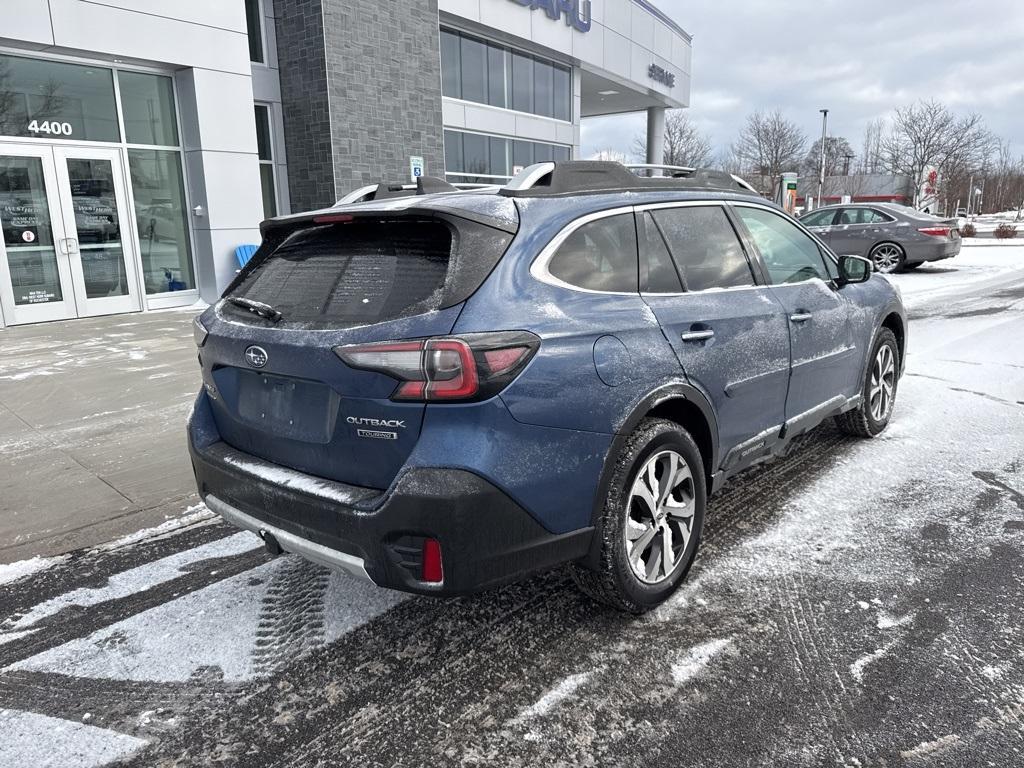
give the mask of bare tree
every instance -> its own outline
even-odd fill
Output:
[[[590,157],[591,160],[610,161],[618,162],[624,164],[628,163],[629,159],[625,153],[607,147],[606,149],[600,150]]]
[[[768,113],[757,111],[748,116],[733,148],[736,155],[748,170],[760,177],[761,188],[771,188],[775,180],[783,171],[797,171],[806,145],[806,137],[797,125],[783,116],[778,109]]]
[[[828,136],[825,143],[825,177],[846,175],[850,168],[849,164],[855,155],[847,139],[840,137]],[[821,139],[816,139],[804,158],[800,171],[801,176],[818,178],[821,161]]]
[[[663,164],[696,167],[706,167],[711,164],[713,153],[710,137],[696,128],[683,110],[672,110],[666,113],[664,139]],[[647,155],[646,136],[639,136],[634,140],[633,153],[645,159]]]
[[[895,109],[891,131],[883,141],[883,166],[891,173],[909,175],[919,189],[929,168],[935,168],[947,187],[940,192],[948,198],[950,191],[949,186],[962,175],[985,164],[995,147],[995,139],[985,126],[980,115],[973,113],[960,117],[939,102],[931,99]]]
[[[883,140],[885,133],[886,123],[884,119],[878,118],[869,122],[865,127],[859,164],[860,173],[867,174],[875,174],[884,172],[883,153]]]

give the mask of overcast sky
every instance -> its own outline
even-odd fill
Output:
[[[921,98],[937,98],[957,111],[982,113],[989,128],[1012,143],[1014,154],[1024,154],[1024,2],[1020,0],[930,0],[926,2],[899,0],[654,0],[656,4],[693,37],[693,71],[689,117],[710,136],[716,150],[732,142],[746,115],[753,110],[778,108],[803,128],[810,142],[821,133],[821,108],[829,108],[829,135],[846,137],[859,153],[865,124],[873,118],[887,115],[894,107]],[[583,120],[582,149],[585,158],[606,147],[628,152],[634,138],[645,130],[645,115],[632,114]]]

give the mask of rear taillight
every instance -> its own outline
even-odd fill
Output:
[[[437,401],[460,402],[485,400],[497,394],[523,370],[538,348],[541,340],[531,333],[517,331],[474,334],[409,341],[363,344],[338,347],[334,350],[340,359],[352,368],[375,371],[396,378],[400,382],[391,396],[392,400],[433,402]]]
[[[927,227],[917,229],[921,233],[929,236],[945,238],[950,236],[951,228],[947,226],[948,227]]]

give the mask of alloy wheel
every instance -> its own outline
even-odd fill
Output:
[[[872,253],[872,257],[876,270],[879,272],[887,274],[895,272],[900,265],[903,258],[902,252],[896,245],[881,245]]]
[[[670,576],[685,553],[692,534],[695,509],[695,493],[693,477],[689,466],[683,457],[674,450],[665,450],[650,456],[635,477],[629,496],[629,507],[626,522],[626,550],[631,569],[636,577],[645,584],[658,584]]]
[[[889,414],[894,400],[895,380],[895,360],[891,347],[887,344],[883,344],[879,349],[872,367],[869,391],[869,405],[872,418],[877,422],[883,421]]]

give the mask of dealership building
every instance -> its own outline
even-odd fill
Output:
[[[259,222],[266,217],[330,205],[346,193],[365,184],[407,182],[419,172],[457,182],[502,182],[531,162],[579,158],[581,118],[646,110],[649,158],[660,159],[665,109],[689,105],[691,41],[686,32],[648,0],[152,0],[0,0],[0,326],[183,306],[216,299],[238,269],[235,248],[259,242]]]

